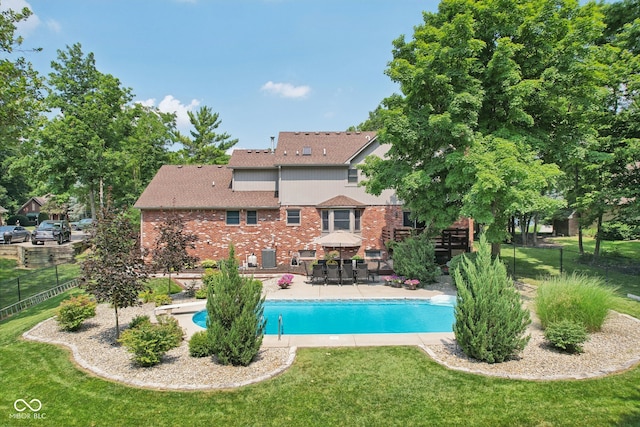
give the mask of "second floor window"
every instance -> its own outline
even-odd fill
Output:
[[[348,174],[347,179],[348,177],[348,183],[357,183],[358,181],[358,173],[357,169],[353,168],[349,168],[351,169],[348,169]]]

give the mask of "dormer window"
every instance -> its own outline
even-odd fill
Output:
[[[312,150],[310,146],[304,146],[302,150],[302,155],[305,156],[310,156],[312,154]]]

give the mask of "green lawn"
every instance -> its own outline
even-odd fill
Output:
[[[14,260],[0,259],[0,307],[5,307],[49,289],[72,280],[79,276],[80,268],[79,264],[65,264],[36,270],[18,269]]]
[[[19,338],[22,333],[40,321],[51,316],[64,295],[50,300],[0,324],[0,391],[0,425],[77,426],[244,426],[248,425],[327,426],[451,425],[496,426],[572,426],[576,425],[619,426],[640,425],[640,367],[601,379],[578,381],[518,381],[492,378],[447,370],[434,362],[418,348],[409,347],[300,349],[292,368],[272,380],[235,390],[203,392],[168,392],[136,389],[100,379],[79,371],[71,361],[69,352],[55,346],[25,341]],[[40,399],[45,419],[16,419],[13,404],[18,399]]]
[[[618,293],[622,297],[616,306],[617,310],[640,317],[640,303],[626,298],[626,294],[640,295],[640,282],[639,278],[640,260],[640,241],[630,241],[602,242],[603,258],[597,262],[592,262],[591,256],[581,257],[578,250],[577,238],[573,237],[551,238],[552,242],[563,246],[562,259],[560,249],[554,248],[530,247],[516,247],[514,264],[514,250],[512,245],[502,245],[501,257],[511,274],[515,271],[515,276],[520,280],[536,285],[547,276],[560,274],[560,265],[564,273],[578,272],[601,277],[607,284],[616,288]],[[585,252],[593,253],[595,241],[589,238],[584,239]]]

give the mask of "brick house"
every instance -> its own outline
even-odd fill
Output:
[[[241,262],[269,267],[298,260],[322,258],[328,250],[338,250],[345,259],[357,254],[365,258],[387,258],[383,231],[402,228],[406,219],[400,202],[391,190],[386,190],[379,196],[368,194],[358,183],[364,178],[356,167],[369,155],[384,156],[389,147],[378,142],[375,132],[280,132],[275,150],[258,150],[254,149],[234,150],[227,165],[164,165],[157,173],[134,206],[141,210],[141,242],[143,247],[152,248],[156,239],[158,225],[162,223],[168,210],[176,210],[186,223],[185,229],[199,236],[194,253],[201,259],[221,259],[227,256],[230,242],[235,246],[237,256]],[[347,233],[358,243],[336,246],[324,246],[314,241],[333,232]]]

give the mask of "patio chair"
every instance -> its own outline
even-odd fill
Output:
[[[356,274],[357,282],[360,283],[370,283],[369,271],[368,270],[367,264],[363,263],[359,263],[356,267]]]
[[[340,271],[338,264],[327,264],[326,277],[326,282],[324,283],[334,283],[341,284]]]
[[[352,265],[349,263],[344,263],[342,270],[342,274],[341,279],[342,283],[349,282],[353,283],[355,285],[354,275],[354,271]]]
[[[311,279],[311,283],[313,284],[317,282],[321,283],[326,284],[326,277],[323,266],[320,264],[314,264],[312,267]]]
[[[302,261],[301,264],[303,266],[305,273],[307,281],[307,282],[311,282],[313,280],[312,277],[312,272],[309,267],[307,262],[306,261]]]

